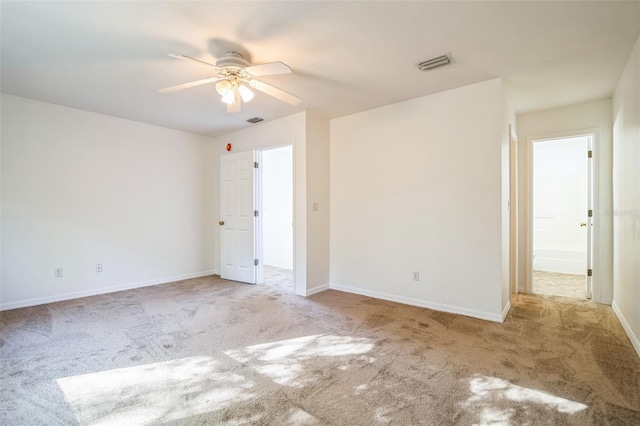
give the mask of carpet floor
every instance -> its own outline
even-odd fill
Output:
[[[7,425],[197,425],[201,424],[324,425],[450,425],[495,424],[542,425],[640,425],[640,361],[611,308],[584,300],[517,294],[504,325],[330,290],[305,298],[292,294],[287,273],[274,273],[271,284],[253,286],[226,281],[214,276],[16,310],[0,312],[0,424]]]

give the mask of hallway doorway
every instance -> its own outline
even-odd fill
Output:
[[[592,188],[591,151],[592,137],[588,135],[564,138],[533,141],[533,226],[532,293],[585,299],[591,297],[591,263],[592,219],[591,215]]]

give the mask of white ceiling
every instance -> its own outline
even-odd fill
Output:
[[[330,119],[498,77],[508,82],[517,111],[523,112],[610,97],[640,31],[640,14],[638,1],[498,2],[400,2],[396,1],[348,2],[221,2],[211,1],[189,2],[19,2],[1,1],[1,91],[5,93],[200,134],[217,136],[252,125],[244,120],[256,116],[271,120],[305,110],[316,110]],[[167,53],[184,54],[212,62],[229,49],[248,53],[253,64],[282,60],[293,69],[294,74],[260,78],[303,99],[301,106],[293,107],[260,93],[237,114],[228,114],[211,84],[169,94],[158,94],[157,89],[211,76],[208,68],[170,58]],[[417,71],[416,63],[446,53],[452,53],[455,64],[428,72]]]

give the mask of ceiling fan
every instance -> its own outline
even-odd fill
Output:
[[[240,53],[232,51],[226,53],[224,57],[217,60],[215,65],[184,55],[169,54],[169,56],[177,59],[194,62],[212,68],[216,75],[211,77],[158,90],[162,93],[169,93],[205,84],[216,83],[215,87],[223,102],[227,104],[227,112],[236,113],[240,111],[242,102],[248,102],[255,96],[249,87],[258,90],[296,107],[302,100],[294,95],[263,82],[255,79],[255,77],[291,73],[291,69],[285,64],[281,62],[274,62],[251,66],[248,61],[244,59]]]

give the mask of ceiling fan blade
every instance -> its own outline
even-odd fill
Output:
[[[302,99],[295,96],[289,93],[277,88],[273,86],[258,80],[249,80],[249,85],[254,88],[267,94],[291,105],[296,106],[301,103]]]
[[[204,61],[202,61],[198,59],[183,55],[172,54],[168,54],[168,56],[178,59],[186,61],[190,61],[198,63],[205,66],[212,67],[216,69],[220,69],[214,65]]]
[[[189,88],[201,85],[215,82],[220,79],[216,77],[211,77],[213,78],[208,78],[199,80],[170,87],[158,90],[161,93],[169,93]]]
[[[290,67],[283,63],[278,61],[259,65],[251,66],[244,69],[252,75],[257,77],[260,76],[273,75],[280,74],[293,73]]]
[[[235,100],[234,104],[227,104],[227,112],[230,113],[237,113],[241,111],[241,103],[242,103],[241,99],[238,95]]]

